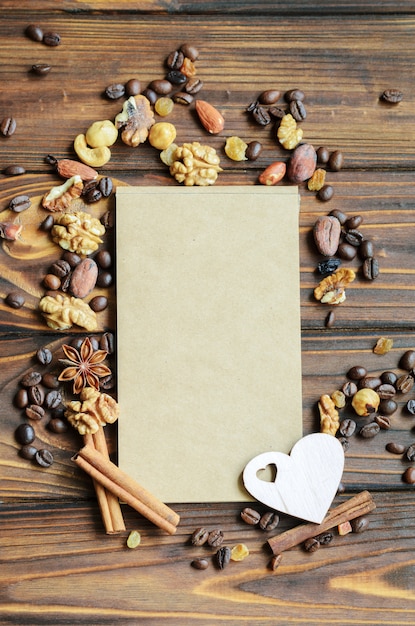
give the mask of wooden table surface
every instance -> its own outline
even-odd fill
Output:
[[[164,58],[184,42],[195,44],[200,54],[195,66],[204,84],[203,98],[216,106],[225,117],[225,131],[212,137],[201,128],[191,107],[176,105],[170,117],[181,141],[200,141],[218,149],[223,168],[216,185],[256,185],[259,173],[270,163],[290,157],[275,141],[275,129],[256,125],[244,110],[264,89],[302,89],[308,117],[301,123],[306,142],[344,153],[344,167],[338,172],[327,171],[326,181],[334,187],[334,197],[326,204],[300,184],[301,291],[304,434],[319,431],[318,398],[343,386],[349,367],[362,364],[371,375],[398,369],[401,354],[414,347],[415,157],[415,15],[413,2],[278,1],[192,0],[131,2],[28,0],[0,2],[0,118],[15,117],[17,131],[9,137],[0,136],[0,170],[16,163],[26,169],[22,176],[1,176],[0,197],[1,222],[11,218],[7,203],[17,195],[29,194],[33,207],[14,218],[23,222],[22,240],[15,246],[3,240],[0,253],[0,451],[0,515],[1,519],[0,624],[238,624],[391,624],[415,623],[415,489],[401,477],[411,463],[384,450],[390,440],[408,446],[415,441],[415,419],[404,407],[415,392],[397,396],[399,408],[390,418],[391,428],[368,440],[355,434],[345,455],[344,493],[336,495],[335,505],[363,489],[371,491],[377,507],[364,534],[335,535],[331,543],[310,555],[300,545],[284,553],[279,569],[270,571],[266,538],[298,523],[283,515],[278,529],[270,533],[246,525],[239,519],[243,504],[172,505],[182,518],[175,536],[167,535],[123,505],[127,528],[140,530],[142,543],[136,551],[126,548],[126,534],[106,536],[91,481],[70,460],[82,442],[74,430],[61,435],[51,433],[42,421],[34,423],[38,443],[54,453],[55,462],[45,470],[20,457],[14,431],[23,418],[13,399],[24,374],[36,368],[35,351],[48,345],[56,353],[60,345],[82,335],[81,328],[63,334],[48,328],[37,310],[44,276],[59,253],[39,232],[30,222],[41,195],[61,181],[44,157],[73,158],[73,139],[94,121],[114,118],[122,103],[102,97],[107,85],[139,77],[142,87],[165,74]],[[343,265],[357,270],[357,278],[347,291],[347,300],[336,308],[334,326],[327,328],[324,320],[330,308],[314,300],[318,256],[310,234],[316,218],[334,209],[364,217],[360,232],[374,243],[381,273],[375,281],[364,280],[358,259]],[[98,170],[119,184],[176,185],[155,149],[147,144],[133,150],[118,140],[109,163]],[[212,564],[203,572],[189,566],[195,556],[210,556],[212,550],[190,546],[189,535],[200,526],[223,529],[227,545],[243,542],[250,548],[250,557],[221,571]],[[225,137],[234,135],[264,144],[258,161],[233,162],[223,152]],[[59,47],[49,47],[25,37],[25,29],[31,22],[62,36]],[[115,330],[115,285],[105,290],[110,307],[99,315],[99,333]],[[380,94],[390,87],[403,91],[403,100],[394,106],[379,101]],[[26,299],[22,309],[11,309],[4,301],[16,289]],[[372,351],[381,336],[394,340],[392,349],[382,356]],[[36,76],[29,69],[38,62],[52,65],[49,75]],[[116,455],[116,426],[107,428],[111,454]],[[112,197],[85,210],[102,212],[114,204]]]

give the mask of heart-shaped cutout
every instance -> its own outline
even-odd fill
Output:
[[[307,436],[299,440],[292,449],[290,455],[273,451],[262,453],[251,460],[246,466],[243,472],[243,481],[246,489],[256,500],[276,510],[301,519],[317,523],[321,523],[331,504],[338,488],[342,476],[344,465],[344,451],[338,439],[328,434],[316,433]],[[275,481],[266,481],[258,477],[258,472],[273,465],[277,468]]]

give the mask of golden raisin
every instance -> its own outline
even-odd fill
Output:
[[[248,146],[242,139],[236,136],[226,138],[225,151],[226,155],[231,159],[235,161],[239,161],[248,160],[245,154]]]
[[[163,117],[169,115],[172,111],[174,107],[174,103],[172,99],[168,97],[160,97],[156,102],[154,106],[154,108],[157,114]]]
[[[319,168],[314,171],[312,177],[308,181],[307,187],[311,191],[318,191],[324,186],[325,182],[326,170]]]
[[[393,345],[393,340],[385,337],[380,337],[377,341],[376,345],[374,346],[373,351],[374,353],[379,355],[383,355],[387,353],[392,349]]]
[[[230,557],[232,561],[241,561],[245,559],[249,554],[249,550],[247,546],[241,543],[236,545],[231,549],[231,555]]]
[[[140,545],[141,541],[141,536],[139,532],[135,530],[131,531],[127,539],[127,547],[131,549],[135,549],[136,548]]]

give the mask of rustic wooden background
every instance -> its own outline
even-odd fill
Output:
[[[256,185],[259,172],[272,161],[288,155],[276,145],[272,130],[254,125],[244,109],[264,88],[303,89],[308,117],[302,124],[305,141],[345,153],[344,169],[327,175],[336,195],[325,205],[302,186],[300,223],[304,433],[318,431],[317,399],[342,385],[348,368],[358,362],[374,373],[397,368],[401,353],[414,346],[415,148],[415,14],[413,2],[331,2],[281,1],[143,2],[91,0],[87,2],[42,0],[0,1],[0,119],[12,115],[18,121],[15,135],[0,138],[0,171],[12,163],[24,166],[26,175],[0,178],[0,213],[4,217],[10,199],[25,192],[35,200],[59,180],[43,157],[72,157],[72,139],[96,120],[115,117],[121,104],[101,97],[106,85],[138,77],[143,85],[164,75],[163,59],[186,40],[201,51],[196,68],[205,85],[202,97],[216,105],[226,118],[225,132],[208,138],[191,111],[177,106],[170,117],[181,141],[206,141],[223,154],[224,137],[233,134],[263,143],[264,149],[258,161],[237,163],[222,159],[224,168],[217,185]],[[13,433],[21,418],[12,401],[21,376],[34,365],[33,356],[38,347],[48,345],[55,351],[69,338],[49,331],[37,311],[42,279],[55,253],[27,227],[25,246],[3,245],[0,251],[0,479],[1,552],[0,619],[2,624],[199,624],[413,624],[415,615],[414,575],[415,565],[414,488],[402,482],[402,473],[409,464],[385,452],[385,444],[392,439],[408,445],[415,440],[415,419],[401,409],[393,416],[391,429],[370,440],[352,437],[344,474],[345,494],[336,498],[336,503],[364,488],[371,490],[377,505],[366,534],[341,537],[311,556],[298,547],[284,554],[282,565],[274,574],[267,567],[266,535],[239,522],[241,504],[175,505],[183,520],[175,537],[167,537],[132,511],[125,508],[126,525],[142,532],[142,545],[135,552],[125,548],[125,536],[107,537],[103,531],[91,481],[76,469],[70,458],[81,443],[74,432],[53,436],[42,424],[36,425],[37,436],[55,455],[55,464],[45,471],[20,458]],[[335,325],[329,329],[324,324],[327,309],[313,299],[318,258],[309,235],[316,218],[334,208],[365,218],[361,230],[374,242],[381,268],[379,279],[369,283],[359,275],[336,314]],[[122,184],[175,185],[149,145],[133,150],[118,142],[110,162],[99,171]],[[229,543],[245,542],[252,551],[248,559],[219,572],[214,566],[201,573],[190,568],[191,559],[210,552],[189,546],[189,534],[200,525],[222,528]],[[63,42],[55,49],[27,39],[23,31],[30,22],[59,33]],[[115,329],[115,287],[109,289],[110,308],[99,316],[100,331]],[[405,99],[395,107],[378,101],[385,88],[401,88]],[[26,305],[13,311],[4,302],[5,295],[16,288],[25,294]],[[373,355],[373,347],[380,335],[394,339],[393,349],[384,356]],[[29,71],[33,63],[51,63],[49,75],[38,78]],[[116,428],[110,427],[110,451],[116,455]],[[282,519],[281,529],[294,525],[289,519]]]

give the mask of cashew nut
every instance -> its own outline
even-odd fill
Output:
[[[118,131],[114,124],[109,120],[95,121],[88,129],[86,133],[86,143],[93,148],[106,146],[108,147],[114,144],[118,137]]]
[[[111,159],[111,151],[107,146],[103,146],[94,148],[89,148],[87,145],[85,134],[79,134],[74,141],[74,148],[77,155],[82,162],[92,167],[99,167],[104,165]]]

